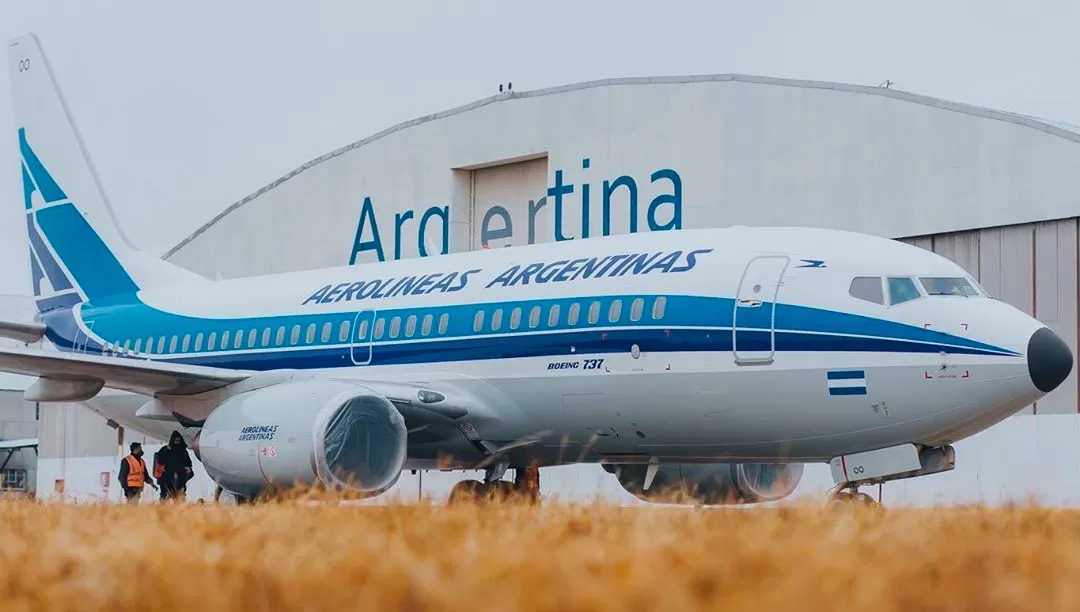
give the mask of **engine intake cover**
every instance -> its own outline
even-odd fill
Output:
[[[273,487],[282,488],[320,484],[328,488],[346,488],[360,493],[378,494],[393,486],[399,478],[407,454],[407,431],[403,416],[387,398],[359,384],[315,379],[281,384],[262,388],[227,399],[208,416],[198,439],[199,455],[209,475],[226,490],[245,495],[255,495]]]

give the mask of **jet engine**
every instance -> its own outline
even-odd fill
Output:
[[[693,464],[661,464],[648,488],[644,488],[648,466],[643,464],[604,464],[604,470],[614,474],[623,488],[639,499],[650,502],[695,503],[709,505],[734,505],[774,501],[789,496],[801,480],[804,466],[799,463],[771,464],[767,463]]]
[[[403,416],[387,398],[357,384],[317,379],[275,385],[240,394],[224,401],[209,415],[193,445],[193,449],[209,475],[225,490],[246,496],[253,496],[270,489],[319,484],[327,488],[344,489],[363,494],[376,495],[390,488],[397,482],[406,458],[407,432]]]

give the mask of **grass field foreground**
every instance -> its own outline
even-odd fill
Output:
[[[586,610],[591,611],[740,609],[745,610],[1080,610],[1080,511],[1021,508],[898,509],[798,507],[775,509],[622,508],[603,505],[468,504],[449,507],[432,504],[370,506],[296,501],[253,506],[173,505],[67,505],[3,499],[0,506],[0,610],[218,611],[223,610],[430,610],[473,612],[520,610]]]

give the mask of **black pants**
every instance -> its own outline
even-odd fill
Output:
[[[176,474],[168,475],[159,480],[160,494],[162,500],[177,498],[182,498],[186,497],[186,481],[183,475]]]
[[[139,488],[133,487],[124,487],[124,495],[125,499],[129,502],[137,502],[143,490],[140,486]]]

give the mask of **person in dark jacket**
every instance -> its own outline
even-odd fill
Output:
[[[186,497],[186,484],[193,476],[192,462],[188,452],[186,443],[178,431],[173,431],[168,445],[163,447],[155,454],[154,469],[160,490],[162,500],[181,498]]]
[[[123,459],[120,464],[118,478],[127,501],[137,503],[145,485],[157,488],[149,474],[143,458],[143,451],[140,443],[133,441],[130,445],[130,454]]]

